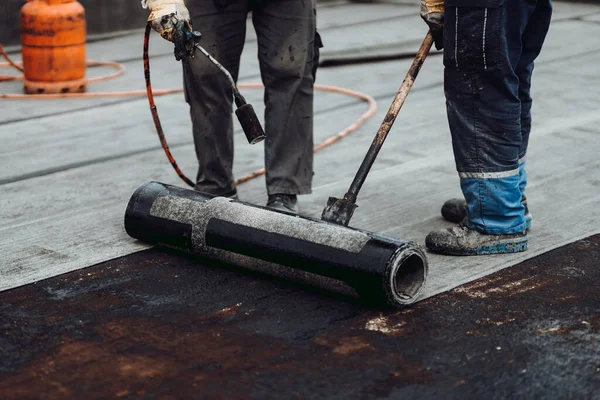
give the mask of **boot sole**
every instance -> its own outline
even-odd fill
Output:
[[[503,240],[502,241],[494,242],[471,248],[447,247],[427,247],[431,252],[446,255],[457,255],[461,256],[468,255],[481,255],[504,254],[514,253],[526,251],[528,248],[528,236],[518,238]]]

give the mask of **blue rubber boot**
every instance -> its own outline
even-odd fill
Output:
[[[455,198],[447,201],[443,204],[441,211],[443,218],[450,222],[459,223],[464,220],[467,214],[467,205],[464,199]],[[526,229],[529,229],[531,227],[532,219],[532,215],[529,210],[527,204],[527,200],[525,196],[523,196],[521,202],[525,208],[525,213]]]

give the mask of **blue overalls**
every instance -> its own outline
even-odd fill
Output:
[[[456,165],[468,210],[467,227],[486,234],[512,234],[524,231],[530,222],[525,219],[525,208],[521,201],[526,186],[525,159],[531,126],[531,104],[530,88],[534,61],[540,52],[549,28],[552,12],[552,0],[446,0],[444,38],[445,89],[447,111]]]

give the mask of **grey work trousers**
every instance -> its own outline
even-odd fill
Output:
[[[313,87],[321,42],[316,30],[316,0],[188,0],[186,4],[190,13],[194,29],[202,33],[201,45],[225,67],[237,83],[241,53],[244,47],[248,13],[252,11],[252,20],[257,36],[260,71],[265,90],[265,153],[266,184],[268,194],[311,194],[313,173]],[[229,195],[236,191],[232,170],[233,158],[233,140],[232,93],[225,76],[199,52],[194,58],[183,61],[185,99],[190,107],[196,153],[199,164],[195,189],[215,195]]]

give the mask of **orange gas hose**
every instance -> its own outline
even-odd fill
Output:
[[[8,63],[9,66],[12,66],[20,72],[23,72],[23,68],[19,65],[11,60],[7,53],[5,51],[2,45],[0,43],[0,54],[5,58]],[[7,64],[5,63],[0,63],[1,64]]]
[[[368,109],[354,122],[339,132],[329,137],[313,148],[316,153],[326,148],[355,131],[367,120],[374,116],[377,110],[377,103],[373,97],[363,93],[340,87],[314,84],[315,90],[340,94],[360,99],[367,103]],[[132,91],[102,92],[70,93],[44,94],[0,94],[0,99],[10,99],[14,100],[33,99],[80,98],[115,97],[130,97],[148,95],[148,90],[136,90]],[[106,62],[87,60],[87,67],[106,66],[115,68],[116,72],[105,76],[90,78],[86,79],[89,84],[116,78],[124,74],[126,68],[121,64],[114,62]],[[0,53],[7,62],[0,63],[0,68],[12,67],[18,71],[23,72],[22,63],[11,60],[0,43]],[[235,180],[236,185],[240,185],[264,174],[266,169],[262,168]],[[151,96],[158,96],[178,93],[182,93],[184,89],[161,89],[151,90]],[[0,82],[7,81],[24,80],[23,75],[0,75]],[[250,89],[257,88],[264,88],[263,83],[242,83],[237,87]],[[161,139],[161,144],[165,151],[169,151],[166,142]],[[181,178],[189,184],[190,180],[178,171]]]

